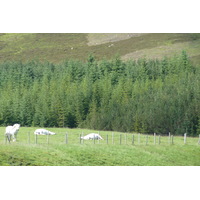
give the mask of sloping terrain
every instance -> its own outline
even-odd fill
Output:
[[[183,50],[186,50],[194,62],[199,63],[200,59],[200,34],[196,33],[150,33],[146,34],[142,33],[40,33],[36,34],[28,33],[0,33],[0,61],[11,60],[20,60],[25,61],[34,59],[44,61],[48,61],[57,63],[67,59],[75,59],[86,60],[89,54],[93,54],[98,59],[104,58],[109,59],[117,54],[126,60],[129,59],[136,59],[145,56],[149,58],[159,58],[163,56],[171,56],[175,53],[179,53]]]
[[[183,49],[191,56],[193,57],[197,56],[197,57],[199,56],[200,40],[194,40],[196,41],[191,41],[176,43],[167,45],[163,45],[148,49],[144,49],[132,52],[123,56],[122,57],[123,60],[134,59],[145,57],[150,59],[151,58],[161,59],[165,56],[171,57],[169,56],[177,55],[181,53]]]
[[[128,39],[132,37],[139,37],[145,34],[146,33],[99,33],[101,34],[97,33],[91,33],[89,34],[88,35],[88,44],[89,46],[93,46],[106,43],[120,41],[120,40],[124,40]]]

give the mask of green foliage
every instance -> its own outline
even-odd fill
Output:
[[[160,61],[156,60],[139,59],[138,61],[123,61],[116,57],[111,60],[106,60],[96,61],[93,55],[90,55],[87,62],[68,60],[60,64],[44,63],[33,61],[25,63],[19,62],[5,62],[0,64],[0,125],[12,124],[17,122],[24,126],[59,127],[83,127],[102,130],[124,131],[129,132],[133,131],[145,133],[152,133],[157,132],[161,134],[167,134],[169,131],[174,134],[182,134],[187,130],[188,134],[194,136],[199,133],[199,118],[200,106],[199,102],[200,96],[200,77],[199,68],[192,65],[186,52],[184,50],[181,55],[177,55],[172,58],[164,58]]]
[[[198,120],[197,130],[197,134],[199,134],[200,136],[200,116]]]

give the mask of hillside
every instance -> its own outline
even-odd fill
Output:
[[[157,132],[164,134],[171,132],[176,135],[180,135],[186,132],[191,136],[196,136],[200,134],[200,118],[199,114],[200,108],[199,102],[200,96],[199,92],[200,80],[199,66],[200,56],[200,34],[172,34],[146,33],[130,34],[126,33],[114,34],[55,34],[33,34],[28,33],[24,34],[0,34],[0,41],[1,45],[0,56],[0,109],[0,125],[4,126],[18,122],[23,126],[86,128],[98,130],[106,130],[127,132],[136,131],[152,133]],[[156,60],[139,59],[138,62],[131,61],[142,57],[158,59]],[[7,60],[12,62],[2,62]],[[39,61],[49,61],[43,63]],[[15,61],[20,60],[25,62]]]
[[[120,55],[123,60],[136,59],[143,57],[152,58],[160,58],[164,56],[171,56],[175,54],[180,54],[181,50],[186,50],[186,51],[195,63],[199,63],[200,59],[200,34],[196,33],[145,33],[109,33],[105,34],[101,33],[51,33],[34,34],[30,33],[8,33],[10,34],[0,33],[0,61],[11,60],[20,60],[24,61],[36,59],[42,61],[48,61],[56,63],[60,62],[66,59],[73,59],[86,60],[89,54],[93,54],[98,59],[104,58],[109,59],[117,54]]]

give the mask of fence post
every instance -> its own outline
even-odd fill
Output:
[[[158,141],[159,146],[161,142],[161,138],[159,134]]]
[[[174,142],[174,138],[172,134],[171,138],[172,142],[171,142],[173,146]]]
[[[37,134],[35,134],[35,143],[36,145],[38,141],[37,140]]]
[[[79,141],[81,145],[81,133],[79,136]]]
[[[154,145],[156,145],[156,133],[154,133]]]
[[[107,145],[108,143],[108,135],[107,133],[106,137]]]
[[[65,144],[68,144],[68,133],[66,133],[65,138]]]
[[[199,133],[199,138],[198,143],[200,146],[200,135]]]
[[[114,144],[114,133],[112,131],[112,144]]]
[[[100,139],[98,139],[98,144],[100,144]],[[98,131],[99,136],[100,134],[100,132]]]
[[[146,135],[146,145],[148,145],[148,135]]]
[[[138,143],[140,146],[140,133],[138,133]]]
[[[134,145],[134,133],[132,136],[132,145]]]
[[[171,140],[170,131],[169,134],[169,139],[168,140],[169,144],[171,144]]]
[[[121,142],[122,138],[121,140],[122,135],[120,133],[120,144],[121,146]]]
[[[84,137],[84,133],[82,131],[82,137]],[[82,139],[82,144],[84,144],[84,139]]]
[[[49,134],[47,134],[47,144],[49,144]]]
[[[28,144],[30,144],[30,130],[28,133]]]
[[[186,144],[186,140],[187,134],[186,132],[184,135],[184,144]]]

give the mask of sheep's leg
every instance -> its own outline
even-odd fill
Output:
[[[4,135],[4,139],[5,145],[7,142],[7,137],[8,136]]]
[[[13,143],[14,141],[15,143],[16,139],[15,135],[11,136],[13,137]]]
[[[6,135],[7,138],[10,144],[11,137],[10,139],[10,135]]]

